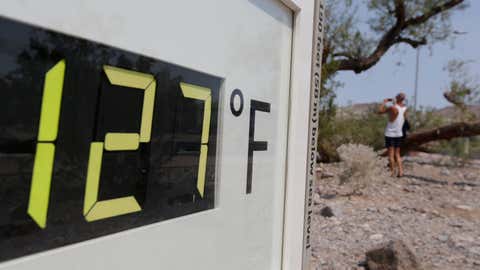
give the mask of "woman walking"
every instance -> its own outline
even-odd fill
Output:
[[[407,107],[404,103],[405,101],[405,93],[400,93],[393,99],[385,99],[379,109],[380,114],[388,114],[388,122],[385,131],[385,145],[388,151],[389,165],[392,176],[403,177],[403,166],[401,156],[401,149],[404,138],[404,134],[403,127],[405,123]],[[386,105],[390,102],[394,103],[390,106]]]

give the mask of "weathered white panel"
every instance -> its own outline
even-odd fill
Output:
[[[220,115],[218,162],[218,201],[216,209],[108,236],[16,260],[0,265],[1,270],[54,269],[238,269],[260,270],[281,268],[285,171],[292,34],[292,11],[277,0],[242,0],[166,1],[146,0],[142,1],[50,0],[2,0],[0,15],[107,44],[225,78]],[[250,195],[245,195],[245,187],[250,100],[255,99],[271,103],[271,113],[257,113],[256,139],[269,141],[268,151],[255,153],[253,174],[254,192]],[[243,114],[237,118],[231,114],[229,106],[230,93],[236,88],[242,89],[246,102]],[[302,92],[297,91],[291,102],[298,110],[302,110],[308,97],[298,99]],[[304,159],[303,150],[298,153],[290,153]],[[302,211],[303,206],[297,205],[296,211]],[[298,146],[304,147],[304,142],[298,141]]]

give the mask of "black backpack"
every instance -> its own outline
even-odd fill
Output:
[[[409,122],[406,118],[402,127],[403,138],[406,138],[407,136],[407,134],[411,127]]]

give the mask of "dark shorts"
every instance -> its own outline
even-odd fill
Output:
[[[391,137],[385,136],[385,147],[388,148],[390,147],[399,148],[402,146],[404,138],[402,137]]]

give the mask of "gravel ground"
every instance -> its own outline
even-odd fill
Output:
[[[368,186],[358,192],[353,191],[349,182],[340,186],[339,176],[345,169],[345,163],[328,164],[321,164],[318,170],[314,202],[312,260],[311,269],[365,269],[357,265],[365,259],[365,252],[389,240],[401,239],[411,248],[425,269],[480,269],[480,160],[472,164],[468,164],[440,156],[420,153],[413,157],[407,157],[405,164],[407,176],[402,178],[391,178],[386,170],[378,175],[373,176]],[[330,207],[334,216],[328,217],[321,216],[330,214],[324,208]]]

